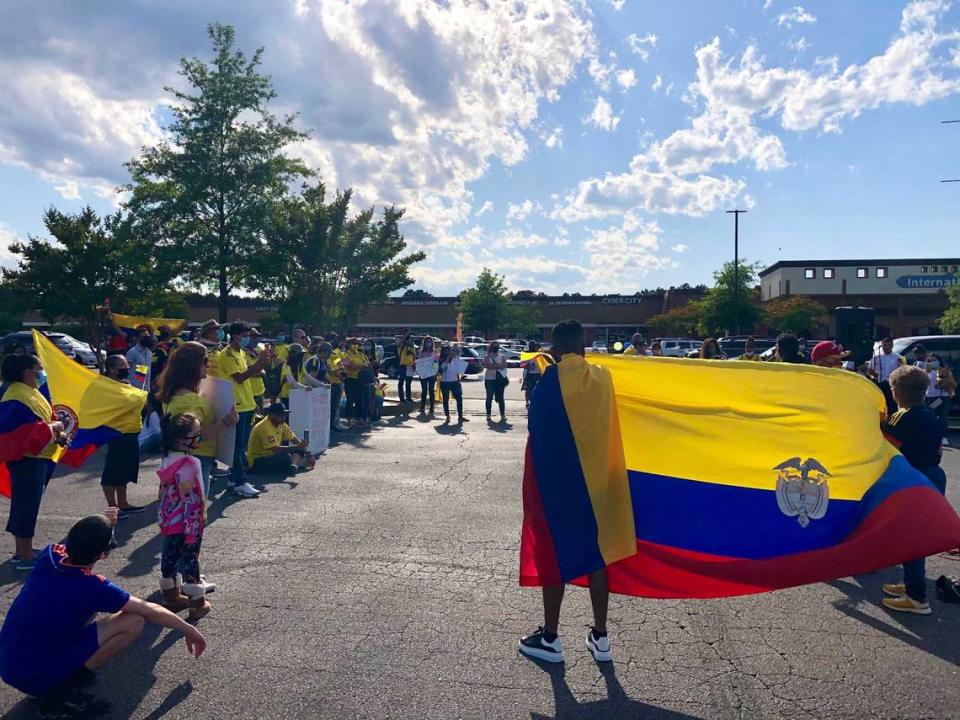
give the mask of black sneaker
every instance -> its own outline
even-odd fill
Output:
[[[520,652],[529,657],[552,663],[561,663],[565,660],[560,639],[558,637],[552,642],[547,642],[544,638],[544,630],[541,625],[536,632],[528,636],[524,637],[519,641],[518,648]]]
[[[146,510],[146,506],[134,506],[132,505],[127,507],[119,509],[118,517],[123,517],[144,512]]]

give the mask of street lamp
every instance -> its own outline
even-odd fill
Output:
[[[734,307],[736,315],[735,323],[736,331],[736,335],[740,334],[739,318],[736,301],[738,300],[739,290],[739,260],[738,256],[739,224],[739,215],[748,211],[735,209],[734,210],[724,211],[728,214],[733,214],[735,219],[734,246]]]

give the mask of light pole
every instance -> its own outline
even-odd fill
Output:
[[[734,285],[733,291],[735,314],[735,326],[736,334],[740,335],[739,316],[736,303],[739,293],[739,262],[738,253],[739,231],[739,215],[748,211],[735,209],[726,211],[727,214],[733,214],[735,219],[734,246],[734,275],[733,273]]]

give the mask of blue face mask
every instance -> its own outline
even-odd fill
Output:
[[[240,339],[240,344],[242,348],[248,348],[250,345],[250,338],[249,336],[245,336]]]
[[[46,384],[48,378],[47,374],[45,370],[41,370],[37,376],[37,383],[38,387]]]
[[[222,329],[218,329],[216,334],[218,339],[218,340],[223,341],[225,338],[225,333]]]

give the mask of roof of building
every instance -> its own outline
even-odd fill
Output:
[[[925,258],[903,259],[853,259],[815,260],[811,259],[803,260],[781,260],[759,272],[759,276],[763,277],[779,269],[786,267],[848,267],[855,266],[859,267],[878,266],[885,267],[892,266],[937,265],[945,264],[950,265],[960,265],[960,258]]]

